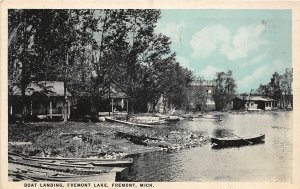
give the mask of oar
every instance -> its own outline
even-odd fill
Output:
[[[243,137],[236,136],[238,135],[232,134],[235,136],[247,142],[252,145],[253,143],[252,142],[242,138]]]

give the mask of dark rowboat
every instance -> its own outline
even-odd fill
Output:
[[[236,146],[249,145],[263,143],[265,138],[265,134],[260,134],[259,136],[251,137],[238,137],[238,136],[227,138],[228,137],[222,138],[211,138],[211,143],[219,147],[227,147]]]
[[[165,121],[178,121],[181,119],[177,116],[170,116],[166,118]]]

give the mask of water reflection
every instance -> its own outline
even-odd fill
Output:
[[[233,131],[232,129],[224,128],[217,128],[219,127],[215,128],[213,132],[213,136],[219,138],[229,137],[233,137],[234,136]]]
[[[200,132],[211,137],[222,137],[235,135],[242,136],[255,136],[264,133],[266,136],[264,144],[252,145],[235,148],[228,148],[217,150],[213,149],[209,143],[201,147],[180,151],[173,153],[156,153],[146,154],[134,158],[135,162],[124,181],[199,181],[291,181],[292,139],[292,112],[269,112],[267,113],[229,114],[220,114],[222,121],[213,118],[218,116],[212,116],[196,118],[192,121],[181,121],[173,124],[172,127]]]

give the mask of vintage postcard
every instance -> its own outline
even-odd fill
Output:
[[[1,188],[203,188],[299,188],[299,129],[297,125],[299,118],[299,56],[300,10],[298,1],[287,2],[209,1],[105,1],[18,1],[8,0],[1,3]]]

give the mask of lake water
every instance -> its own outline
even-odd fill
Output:
[[[179,121],[171,126],[194,131],[200,131],[207,136],[212,136],[229,135],[233,133],[239,136],[246,136],[257,135],[263,132],[266,136],[265,143],[256,145],[221,149],[213,149],[210,143],[203,145],[203,146],[171,153],[161,152],[143,154],[138,156],[134,157],[134,163],[126,177],[122,178],[122,181],[130,181],[141,182],[145,181],[154,182],[160,182],[175,181],[179,182],[190,181],[250,181],[278,181],[280,182],[285,181],[290,182],[292,175],[292,112],[266,112],[262,113],[230,114],[229,113],[221,114],[222,122],[215,119],[204,118],[194,119],[194,121]]]

